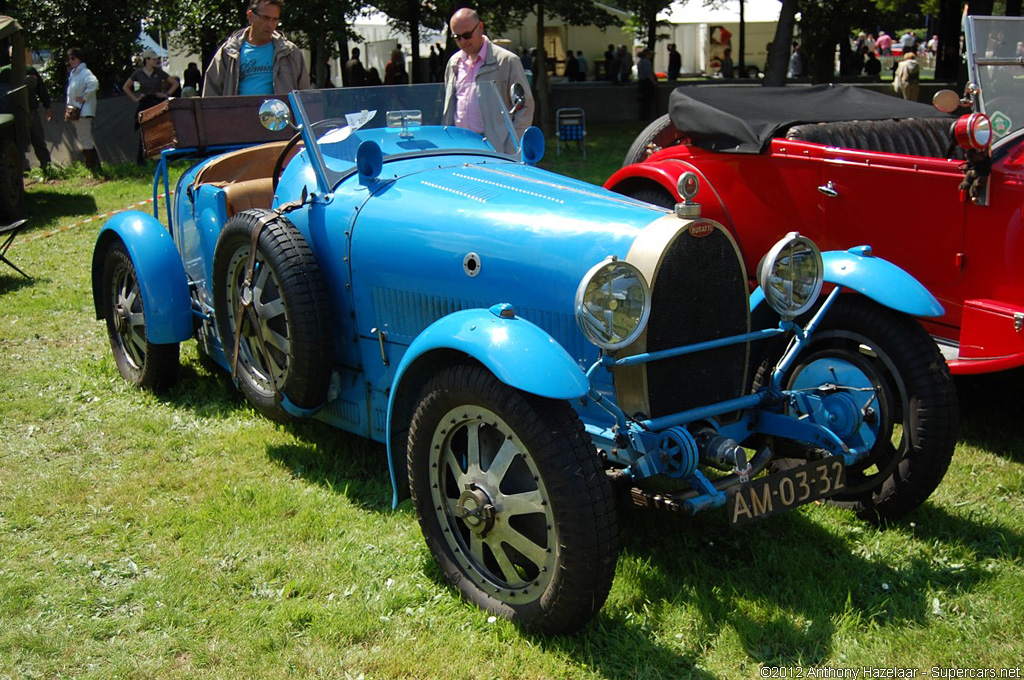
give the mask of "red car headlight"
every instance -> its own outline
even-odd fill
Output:
[[[973,113],[959,117],[954,126],[954,134],[957,144],[963,148],[982,150],[987,149],[991,143],[992,137],[992,129],[990,120],[987,115],[980,113]]]

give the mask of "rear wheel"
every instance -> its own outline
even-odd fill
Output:
[[[623,162],[623,167],[646,160],[652,152],[676,144],[680,139],[679,133],[672,123],[668,114],[664,114],[653,121],[638,135],[628,150]]]
[[[643,186],[624,193],[626,195],[638,200],[668,209],[673,209],[677,202],[668,192],[659,186]]]
[[[179,365],[179,343],[157,344],[149,342],[146,327],[146,313],[135,267],[129,254],[122,243],[118,242],[111,246],[105,257],[102,276],[102,291],[108,335],[116,365],[123,378],[134,386],[157,390],[169,387],[176,381]]]
[[[460,590],[465,599],[486,610],[549,634],[567,633],[581,627],[602,607],[610,589],[617,558],[617,527],[611,489],[594,450],[575,411],[566,402],[536,398],[508,387],[480,366],[466,365],[444,369],[424,387],[409,432],[408,465],[412,497],[426,542],[448,581]]]
[[[933,341],[916,321],[859,296],[843,295],[836,301],[812,339],[812,343],[783,378],[783,389],[815,391],[826,400],[844,400],[829,412],[839,415],[835,430],[841,430],[842,414],[852,406],[862,414],[861,426],[849,428],[843,437],[849,446],[870,445],[870,455],[846,471],[846,490],[830,498],[831,503],[854,510],[860,518],[871,521],[889,521],[898,519],[921,505],[939,485],[950,463],[957,436],[957,403],[955,390],[946,365]],[[787,469],[814,455],[814,451],[786,443],[777,448],[776,455],[789,456],[774,460],[775,469]],[[774,358],[761,366],[758,381],[765,382],[774,363]]]

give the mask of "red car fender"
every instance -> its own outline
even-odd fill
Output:
[[[706,176],[699,168],[684,159],[672,158],[664,160],[650,161],[629,165],[617,171],[604,184],[605,188],[628,196],[638,189],[655,185],[667,192],[677,202],[682,199],[676,188],[679,177],[687,171],[694,172],[700,180],[700,189],[695,200],[701,205],[701,216],[718,221],[728,228],[735,239],[737,235],[733,220],[720,195]]]

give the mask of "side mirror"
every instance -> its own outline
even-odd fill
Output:
[[[944,113],[952,113],[958,109],[962,104],[959,96],[952,90],[944,89],[935,93],[932,102],[934,108]]]
[[[525,91],[521,83],[512,83],[510,87],[510,99],[512,103],[509,113],[513,114],[525,106]]]
[[[272,131],[279,131],[288,126],[293,126],[289,108],[285,103],[277,99],[271,99],[266,101],[260,106],[259,113],[259,120],[263,127]]]

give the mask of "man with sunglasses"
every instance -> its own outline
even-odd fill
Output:
[[[247,15],[249,26],[234,33],[221,45],[209,64],[204,79],[203,96],[262,95],[285,95],[295,89],[308,89],[310,85],[309,75],[301,50],[277,30],[281,18],[282,0],[250,0]]]
[[[491,42],[484,33],[484,26],[477,12],[468,8],[461,8],[452,15],[450,25],[453,37],[461,49],[449,59],[445,72],[445,94],[444,123],[472,130],[485,136],[498,152],[515,153],[516,141],[512,139],[502,117],[501,107],[510,108],[509,86],[517,82],[523,86],[525,93],[525,105],[516,113],[514,121],[518,139],[533,121],[534,101],[521,61],[517,55]],[[501,97],[500,103],[495,96]]]

